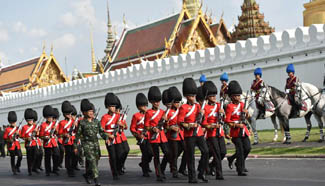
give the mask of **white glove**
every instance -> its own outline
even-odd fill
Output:
[[[286,89],[285,91],[288,95],[290,93],[290,89]]]

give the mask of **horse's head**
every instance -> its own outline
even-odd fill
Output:
[[[258,102],[261,103],[266,101],[270,101],[271,99],[271,91],[270,87],[266,84],[264,84],[264,86],[260,89],[260,93],[258,98],[257,99]]]
[[[303,90],[302,85],[302,83],[300,82],[296,82],[295,91],[295,99],[301,100],[305,93],[306,92],[302,91]]]

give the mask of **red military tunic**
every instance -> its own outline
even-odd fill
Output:
[[[201,108],[199,104],[193,104],[195,105],[184,104],[180,107],[179,112],[178,119],[178,123],[195,123],[197,122],[196,119],[199,113]],[[200,124],[197,128],[192,128],[188,130],[186,128],[184,131],[184,137],[192,137],[193,135],[194,130],[197,130],[197,136],[203,136],[202,126],[201,128]],[[193,112],[192,110],[193,108]]]
[[[11,140],[16,132],[20,132],[19,131],[18,127],[14,127],[10,126],[5,129],[3,139],[7,141],[7,140]],[[14,141],[11,143],[8,142],[7,144],[8,150],[13,151],[17,147],[18,150],[21,149],[20,144],[18,139],[17,138],[12,140]]]
[[[205,126],[213,124],[215,124],[219,123],[218,116],[220,108],[220,103],[217,103],[213,105],[207,104],[204,109],[205,111],[204,117],[204,121],[203,121],[202,125]],[[224,137],[224,132],[222,127],[218,128],[215,128],[207,129],[207,138],[214,137]],[[219,136],[217,136],[217,130],[219,130]]]
[[[115,114],[115,112],[113,115],[107,114],[103,115],[101,119],[101,125],[105,132],[111,135],[114,135],[114,129],[116,128],[118,124],[117,123],[119,119],[119,114]],[[115,137],[113,141],[113,144],[118,144],[122,143],[122,138],[119,132],[117,132]]]
[[[225,86],[224,83],[221,87],[220,92],[220,98],[225,98],[226,95],[228,90],[228,85],[226,84]]]
[[[49,124],[46,122],[45,122],[41,124],[40,129],[39,135],[42,139],[42,137],[46,137],[47,136],[51,138],[49,139],[44,139],[43,142],[43,147],[46,148],[50,148],[57,147],[58,145],[56,139],[51,136],[50,135],[51,130],[55,127],[55,123],[53,122]]]
[[[251,90],[252,90],[256,93],[255,97],[258,98],[260,93],[260,89],[261,89],[263,84],[263,80],[261,79],[257,81],[256,79],[255,79],[252,84],[251,86]]]
[[[144,129],[144,122],[145,114],[144,114],[140,112],[136,113],[135,113],[132,118],[130,127],[130,131],[133,133],[139,134],[138,135],[139,137],[142,133]],[[144,139],[148,139],[148,130],[145,135],[144,133]]]
[[[184,140],[184,131],[180,126],[178,122],[178,119],[179,109],[175,110],[174,109],[170,109],[170,110],[167,116],[167,122],[168,120],[167,125],[170,126],[177,125],[180,129],[179,133],[178,131],[177,133],[177,137],[175,138],[172,137],[172,133],[176,133],[174,132],[176,131],[168,130],[167,135],[168,140],[179,141]]]
[[[145,127],[158,127],[158,124],[162,117],[163,117],[164,113],[164,112],[162,109],[156,110],[151,109],[147,111],[145,115],[145,119],[144,123]],[[154,134],[154,132],[150,130],[149,133],[148,138],[150,143],[165,143],[168,141],[166,136],[164,132],[164,130],[160,130],[159,134],[158,135],[157,139],[153,140],[151,140],[151,139]]]
[[[73,127],[74,122],[75,121],[71,119],[71,120],[67,121],[69,120],[61,120],[59,124],[59,132],[58,132],[60,136],[67,134],[69,134],[70,128]],[[65,137],[63,137],[62,142],[63,145],[73,145],[74,143],[75,135],[74,137],[74,132],[72,132],[72,137],[71,135],[67,143],[63,143],[65,142]]]
[[[22,137],[20,138],[28,138],[32,136],[32,134],[36,127],[33,123],[33,125],[29,125],[27,124],[23,126],[21,132],[20,136]],[[33,139],[30,141],[25,140],[25,147],[32,147],[36,146],[36,141],[37,140]]]
[[[244,107],[244,103],[242,102],[239,103],[241,104],[237,104],[231,103],[227,105],[226,114],[225,122],[228,123],[233,123],[240,124],[240,117],[242,110],[243,112]],[[235,128],[231,128],[230,132],[230,136],[233,137],[242,137],[242,134],[240,134],[240,128],[236,127]],[[249,136],[250,134],[246,126],[244,124],[244,130],[246,135]]]
[[[292,95],[296,94],[295,93],[295,90],[297,81],[297,77],[295,76],[294,75],[291,79],[290,76],[288,79],[287,77],[285,89],[290,89],[290,92],[288,92]]]

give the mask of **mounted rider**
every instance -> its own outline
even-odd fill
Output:
[[[289,77],[287,78],[286,82],[285,91],[288,96],[290,103],[293,107],[294,109],[292,115],[295,116],[295,115],[299,116],[300,114],[299,110],[300,111],[307,111],[307,108],[305,104],[306,103],[301,100],[295,100],[296,88],[297,84],[299,81],[299,80],[295,75],[295,69],[293,64],[289,64],[287,67],[286,72],[287,72]]]
[[[259,114],[258,118],[265,118],[266,115],[272,115],[274,111],[274,106],[270,101],[264,100],[264,103],[260,97],[261,96],[260,94],[262,89],[266,87],[266,86],[262,78],[262,69],[260,68],[256,68],[254,71],[255,80],[253,80],[253,82],[251,86],[251,93],[254,98],[255,96],[256,105],[259,110]]]

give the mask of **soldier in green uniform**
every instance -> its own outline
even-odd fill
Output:
[[[83,120],[81,120],[75,137],[76,137],[74,144],[74,150],[76,154],[78,146],[77,141],[80,139],[83,145],[84,155],[86,159],[86,172],[83,176],[88,184],[91,184],[91,179],[92,177],[96,186],[100,186],[100,183],[98,181],[99,172],[98,171],[98,161],[100,158],[100,148],[97,135],[98,134],[109,144],[108,137],[103,130],[101,126],[99,121],[94,117],[94,109],[92,105],[87,98],[81,101],[81,110],[84,116]]]

